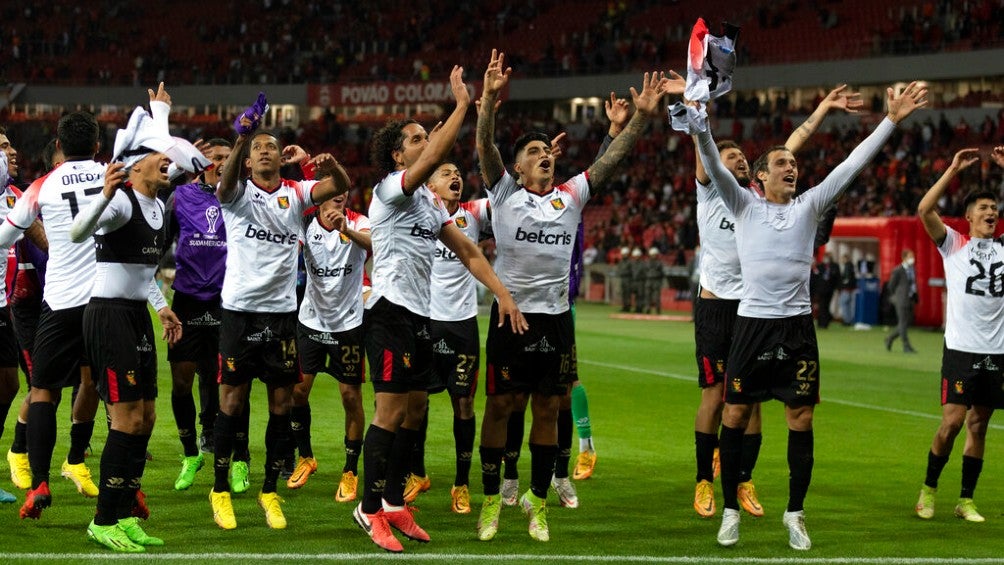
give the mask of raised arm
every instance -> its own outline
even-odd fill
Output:
[[[234,199],[237,189],[237,183],[242,167],[242,157],[252,134],[249,133],[245,134],[239,134],[233,146],[232,150],[223,167],[223,172],[216,190],[216,195],[220,203],[229,203]],[[246,121],[250,126],[250,121],[242,117],[242,124]]]
[[[70,237],[73,242],[80,243],[93,235],[98,228],[104,213],[108,207],[119,188],[126,181],[125,164],[120,162],[116,162],[107,164],[104,180],[104,186],[101,197],[93,199],[90,205],[85,208],[75,217],[70,229]]]
[[[505,171],[503,160],[494,140],[495,130],[495,113],[499,93],[507,83],[512,72],[511,68],[504,67],[504,54],[493,48],[489,65],[485,71],[481,101],[478,107],[478,113],[476,133],[476,144],[482,175],[488,187],[494,187]]]
[[[979,160],[978,149],[974,148],[967,148],[959,151],[955,154],[952,162],[941,176],[923,197],[918,205],[917,213],[928,234],[936,244],[940,246],[947,234],[945,226],[938,212],[938,202],[946,190],[952,179],[960,172]],[[1004,147],[996,147],[994,151],[994,160],[1000,164],[1004,165]],[[999,155],[1001,160],[997,161]]]
[[[752,198],[751,192],[741,187],[735,177],[723,164],[714,139],[711,134],[710,130],[692,135],[697,153],[698,162],[703,162],[703,167],[706,172],[709,181],[713,181],[718,188],[721,197],[726,206],[733,214],[737,214],[745,198]]]
[[[605,187],[612,176],[616,167],[631,150],[651,119],[659,110],[659,106],[662,95],[662,85],[667,80],[662,73],[644,73],[642,93],[637,92],[633,86],[630,90],[633,102],[637,110],[628,122],[624,129],[610,145],[606,152],[590,166],[587,172],[591,192],[595,193]]]
[[[847,84],[841,84],[829,92],[809,117],[797,128],[791,134],[784,144],[793,154],[797,154],[800,149],[817,130],[831,109],[840,109],[852,114],[857,113],[863,106],[863,101],[859,92],[847,92]]]
[[[349,228],[347,221],[343,212],[336,210],[332,210],[327,220],[334,226],[336,230],[345,235],[350,240],[364,249],[369,253],[372,253],[372,241],[370,229],[356,230]]]
[[[601,144],[595,159],[599,160],[605,153],[613,141],[624,129],[631,115],[629,103],[624,98],[618,98],[614,92],[610,92],[610,99],[604,102],[605,112],[610,124],[608,128],[608,132]]]
[[[442,160],[447,157],[455,142],[471,101],[470,94],[462,80],[463,68],[459,66],[454,66],[450,76],[451,89],[456,101],[456,106],[451,114],[441,127],[435,128],[429,136],[429,142],[416,161],[409,167],[404,175],[403,191],[409,195],[425,183]]]
[[[321,153],[309,161],[321,175],[326,175],[324,179],[313,186],[311,192],[311,198],[314,203],[318,204],[348,191],[351,183],[346,171],[338,161],[329,153]]]

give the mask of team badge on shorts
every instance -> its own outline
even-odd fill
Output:
[[[742,388],[741,379],[737,378],[734,378],[730,380],[733,392],[740,393],[742,392]]]
[[[288,209],[290,205],[289,206],[289,201],[288,197],[285,196],[281,196],[277,198],[277,202],[280,209]]]
[[[963,381],[955,381],[954,386],[956,394],[964,394],[964,388]]]
[[[558,199],[551,199],[550,203],[553,209],[558,210],[562,210],[566,207],[565,206],[562,200]]]
[[[455,222],[457,226],[457,227],[462,229],[467,227],[468,223],[465,217],[458,217]]]
[[[236,370],[235,367],[235,359],[232,357],[228,357],[226,360],[226,366],[228,371],[233,372]]]
[[[510,376],[509,367],[501,367],[500,370],[500,374],[503,380],[507,381],[510,380]]]
[[[126,375],[126,379],[129,385],[132,386],[136,386],[137,382],[136,383],[135,371],[129,370]]]
[[[402,357],[402,361],[404,366],[407,368],[411,368],[411,362],[410,353],[404,353]]]

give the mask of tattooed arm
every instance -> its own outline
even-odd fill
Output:
[[[494,137],[495,131],[495,112],[497,108],[498,95],[509,79],[512,69],[504,67],[504,53],[500,53],[493,49],[490,63],[485,73],[482,98],[478,108],[478,114],[476,134],[476,144],[483,178],[488,188],[492,188],[502,177],[505,170],[501,155],[495,143]]]
[[[845,92],[847,85],[843,84],[830,91],[811,115],[799,127],[794,130],[785,143],[785,145],[793,154],[797,154],[801,148],[815,132],[822,123],[829,111],[834,108],[841,109],[852,114],[856,113],[864,106],[859,92]]]

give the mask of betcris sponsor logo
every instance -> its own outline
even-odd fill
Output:
[[[410,236],[415,237],[431,240],[435,240],[439,237],[436,232],[430,229],[423,227],[416,223],[413,226],[410,231]]]
[[[295,245],[298,241],[297,233],[275,233],[265,228],[259,228],[250,223],[246,229],[244,237],[251,239],[284,245]]]
[[[441,246],[437,246],[435,253],[435,260],[456,261],[458,256],[453,251],[448,248]]]
[[[338,277],[351,274],[353,272],[353,268],[351,264],[343,266],[328,267],[326,266],[319,266],[315,264],[311,264],[311,273],[317,277]]]
[[[734,222],[730,222],[727,218],[723,217],[720,222],[719,229],[732,231],[733,233],[735,230]]]
[[[515,238],[516,241],[523,241],[545,245],[565,246],[572,245],[573,241],[573,235],[563,231],[560,233],[551,233],[541,230],[534,232],[525,231],[521,227],[517,227]]]

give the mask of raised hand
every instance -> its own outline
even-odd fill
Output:
[[[148,94],[150,102],[157,101],[163,102],[170,106],[171,104],[171,98],[165,89],[163,82],[160,82],[156,94],[152,89],[148,89]]]
[[[992,149],[990,156],[992,160],[1000,167],[1004,167],[1004,146],[997,146]]]
[[[846,92],[848,85],[842,83],[829,92],[820,105],[827,111],[834,109],[840,109],[852,114],[857,112],[864,107],[864,103],[859,92]]]
[[[450,80],[452,92],[456,100],[458,105],[470,106],[471,96],[466,84],[463,81],[463,67],[454,65],[450,75]]]
[[[253,132],[259,127],[261,120],[268,108],[266,96],[264,92],[259,92],[257,99],[252,105],[245,109],[242,113],[234,122],[235,131],[240,135],[247,135]]]
[[[505,55],[493,48],[490,62],[485,72],[483,87],[484,94],[497,95],[507,83],[513,70],[504,66]]]
[[[887,88],[887,103],[888,109],[887,116],[894,124],[898,124],[915,110],[919,108],[926,107],[928,103],[927,97],[928,89],[916,81],[912,81],[898,96],[892,87]]]
[[[281,156],[283,164],[298,164],[310,158],[309,154],[300,146],[295,144],[285,146]]]
[[[978,148],[965,148],[958,151],[954,156],[950,168],[954,169],[957,172],[965,169],[979,160],[979,153]],[[995,153],[997,150],[1003,148],[999,147],[994,149]],[[992,156],[995,160],[997,159],[992,152]]]
[[[638,111],[650,116],[658,114],[660,110],[660,102],[662,95],[661,90],[664,88],[665,82],[670,79],[665,78],[664,73],[646,72],[643,79],[643,87],[641,93],[637,92],[634,86],[630,88],[633,102]]]
[[[551,139],[550,148],[552,157],[556,158],[562,155],[563,151],[560,144],[566,136],[566,132],[562,132]]]
[[[125,169],[125,164],[121,162],[114,162],[107,164],[105,173],[103,193],[106,199],[110,199],[115,193],[124,183],[127,177]]]
[[[607,117],[611,124],[611,130],[615,129],[619,133],[627,122],[630,116],[630,107],[626,99],[618,98],[615,93],[611,91],[609,99],[604,101],[605,112]],[[617,135],[611,134],[612,138]]]
[[[309,163],[315,166],[320,175],[333,175],[338,167],[338,161],[329,153],[322,153],[310,159]]]
[[[661,85],[662,94],[683,95],[686,88],[686,79],[673,70],[669,70],[669,76]]]

